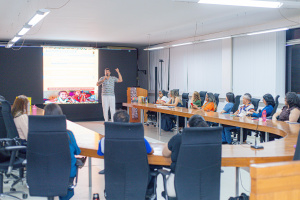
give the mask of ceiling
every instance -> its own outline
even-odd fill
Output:
[[[33,28],[23,37],[28,41],[61,41],[84,42],[96,42],[99,44],[124,45],[137,47],[163,43],[198,36],[223,32],[230,30],[270,23],[279,20],[283,20],[295,25],[300,23],[300,8],[284,8],[278,9],[256,8],[200,4],[189,2],[183,2],[168,0],[56,0],[0,0],[0,41],[7,41],[11,39],[34,14],[38,9],[47,8],[52,11],[47,17]]]

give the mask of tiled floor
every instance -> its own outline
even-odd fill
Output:
[[[100,199],[104,199],[104,176],[97,173],[104,168],[104,164],[102,159],[92,158],[92,185],[91,189],[88,185],[88,161],[83,168],[79,170],[79,179],[77,187],[75,189],[75,196],[71,199],[78,200],[92,200],[92,193],[99,193]],[[223,167],[224,173],[221,174],[221,200],[228,200],[228,198],[235,195],[235,168],[231,167]],[[162,131],[162,136],[157,135],[157,129],[151,125],[149,126],[145,126],[145,137],[151,142],[168,142],[169,140],[175,133],[167,132]],[[239,185],[240,183],[240,193],[244,192],[249,195],[250,187],[250,177],[249,173],[244,170],[240,170]],[[97,132],[104,134],[104,127],[103,122],[100,122],[79,122],[77,123]],[[158,176],[158,183],[157,192],[159,200],[163,199],[160,194],[163,190],[162,176]],[[28,192],[26,185],[18,184],[16,189]],[[36,200],[45,199],[47,198],[35,197],[30,197],[29,195],[28,199]],[[9,191],[9,184],[4,184],[4,192]],[[0,197],[0,199],[13,199],[11,198],[6,198]],[[249,137],[249,140],[253,140],[253,137]],[[21,195],[17,195],[15,196],[21,197]]]

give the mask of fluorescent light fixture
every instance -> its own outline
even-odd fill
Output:
[[[29,31],[31,27],[27,25],[25,25],[18,33],[17,35],[23,36],[24,35]]]
[[[28,23],[28,25],[32,26],[32,27],[34,26],[46,16],[48,15],[50,11],[46,9],[39,9],[36,13],[30,20]]]
[[[163,47],[154,47],[152,48],[148,48],[144,50],[157,50],[165,48]]]
[[[15,44],[10,42],[6,44],[8,45],[5,46],[5,48],[10,48]]]
[[[187,45],[193,44],[193,42],[186,42],[188,43],[184,43],[171,45],[171,47],[175,47]]]
[[[50,11],[46,9],[41,9],[37,10],[34,16],[30,19],[28,23],[26,23],[13,39],[12,39],[7,43],[6,48],[11,48],[14,44],[16,42],[24,35],[35,25],[39,22],[46,16],[48,15]]]
[[[17,36],[19,35],[15,36],[12,40],[9,41],[14,43],[17,42],[21,37],[22,36]]]
[[[199,42],[206,42],[219,40],[232,38],[230,37],[220,37],[222,38],[218,38],[203,40]]]
[[[229,5],[236,6],[241,6],[256,7],[273,8],[278,8],[282,6],[284,4],[280,2],[270,1],[265,1],[247,0],[199,0],[198,3],[209,4]]]
[[[246,35],[255,35],[259,34],[268,33],[282,31],[288,30],[290,28],[278,28],[280,29],[275,29],[263,31],[257,32],[249,33]]]

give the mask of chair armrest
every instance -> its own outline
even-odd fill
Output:
[[[6,149],[4,150],[13,151],[17,151],[22,149],[26,149],[28,147],[24,146],[9,146],[4,148]]]

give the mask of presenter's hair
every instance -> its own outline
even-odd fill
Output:
[[[59,105],[52,103],[50,104],[49,104],[44,107],[44,115],[63,115],[63,113],[61,107]]]
[[[233,103],[235,103],[235,98],[234,93],[230,92],[226,93],[226,96],[228,100],[228,102]]]
[[[198,115],[193,115],[189,120],[188,122],[190,127],[209,127],[208,125],[202,116]]]
[[[130,118],[127,112],[123,110],[120,110],[116,112],[113,117],[114,122],[119,122],[128,123]]]
[[[12,107],[12,116],[15,117],[18,113],[25,114],[27,113],[28,109],[27,110],[28,106],[28,102],[29,103],[28,99],[25,95],[21,95],[16,98]]]
[[[108,68],[106,68],[104,69],[110,71],[110,69]]]

